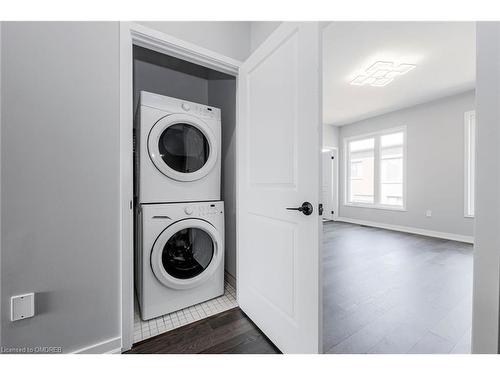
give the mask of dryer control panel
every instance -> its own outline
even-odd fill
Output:
[[[171,113],[187,113],[201,118],[217,120],[221,121],[221,111],[219,108],[213,107],[207,105],[165,96],[144,91],[140,91],[140,105],[159,109]]]
[[[217,108],[189,102],[184,102],[180,105],[182,112],[190,113],[194,115],[202,118],[219,119],[220,115],[220,110]]]

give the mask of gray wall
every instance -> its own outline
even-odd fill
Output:
[[[283,22],[279,21],[255,21],[249,22],[245,21],[235,22],[222,21],[214,22],[208,22],[202,21],[198,22],[152,21],[136,21],[138,23],[195,44],[238,60],[243,61]]]
[[[476,98],[477,106],[476,110],[477,132],[476,187],[476,221],[474,255],[473,312],[472,335],[472,353],[499,353],[499,315],[500,277],[499,273],[500,257],[500,202],[498,193],[500,189],[500,105],[500,92],[499,88],[500,78],[500,22],[478,22],[476,30],[477,62],[476,67]]]
[[[118,22],[96,22],[3,23],[1,34],[1,185],[1,249],[0,260],[1,290],[1,338],[3,346],[62,346],[65,353],[120,336],[119,187],[119,27]],[[249,22],[162,22],[155,25],[158,29],[233,58],[244,59],[249,55],[250,27]],[[33,318],[13,323],[9,321],[10,296],[31,291],[37,292],[37,315]]]
[[[281,21],[255,21],[251,22],[250,35],[250,49],[253,53],[256,49],[281,23]]]
[[[323,128],[323,146],[326,147],[339,147],[339,138],[340,134],[339,127],[331,125],[324,125]]]
[[[163,21],[151,22],[139,21],[140,24],[160,31],[186,41],[190,42],[232,58],[243,61],[249,56],[250,50],[250,26],[251,22],[235,22],[221,21],[217,22],[213,21],[209,22],[185,22]]]
[[[473,236],[473,219],[464,217],[464,113],[475,108],[474,93],[471,91],[466,93],[405,109],[340,127],[340,145],[342,149],[340,156],[340,216],[355,219],[424,229],[467,236]],[[406,212],[344,206],[344,168],[343,139],[347,137],[403,125],[407,125],[407,185]],[[432,210],[432,217],[426,217],[424,212],[428,209]]]
[[[4,347],[61,346],[65,353],[120,335],[119,274],[119,104],[118,23],[5,22],[2,26],[1,147],[1,241],[1,289],[2,343]],[[10,323],[10,296],[28,292],[36,292],[36,317]]]
[[[209,105],[221,108],[222,136],[222,168],[221,197],[224,201],[225,211],[225,270],[236,278],[236,133],[236,79],[225,79],[223,80],[208,80],[208,91]]]
[[[186,41],[191,42],[227,56],[243,61],[282,23],[280,21],[229,22],[225,21],[213,22],[184,22],[162,21],[138,21],[137,23],[166,33]]]
[[[134,108],[137,108],[139,96],[139,92],[143,90],[162,95],[170,96],[198,103],[208,104],[208,84],[207,80],[199,77],[156,65],[148,62],[141,61],[136,59],[134,62]]]

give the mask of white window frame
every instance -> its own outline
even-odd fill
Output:
[[[475,114],[475,110],[465,112],[464,117],[464,218],[474,218],[475,214],[475,195],[474,197],[475,189],[475,155],[476,149],[475,144],[476,140],[477,128]],[[471,141],[475,143],[472,151],[471,149]],[[471,157],[473,151],[474,153],[473,157]],[[472,140],[470,139],[473,134]]]
[[[389,128],[374,132],[360,134],[355,136],[347,137],[343,140],[344,171],[343,175],[344,179],[344,206],[386,210],[397,211],[406,211],[407,183],[407,127],[404,125],[399,127]],[[378,203],[381,201],[380,176],[380,140],[381,136],[398,132],[403,132],[403,202],[402,206],[389,205]],[[374,138],[374,203],[365,203],[349,202],[350,188],[350,156],[348,148],[349,143],[353,141],[365,139],[368,138]]]

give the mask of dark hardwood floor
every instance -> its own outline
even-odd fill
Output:
[[[125,354],[200,354],[204,353],[211,354],[275,354],[280,352],[242,311],[238,307],[218,314],[137,343]]]
[[[338,222],[329,222],[324,224],[323,251],[323,347],[325,353],[470,353],[470,344],[472,293],[472,246],[464,243]],[[238,307],[137,343],[128,353],[252,353],[259,354],[280,352]]]
[[[472,303],[472,245],[458,242],[338,222],[329,222],[324,225],[323,249],[324,321],[323,335],[324,339],[324,351],[328,353],[469,353]]]

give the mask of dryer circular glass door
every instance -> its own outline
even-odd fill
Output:
[[[159,171],[168,177],[180,181],[192,181],[200,179],[207,175],[211,170],[215,164],[217,159],[217,151],[215,134],[212,130],[205,122],[194,116],[183,114],[174,114],[163,117],[155,123],[150,132],[148,138],[148,150],[151,160]]]
[[[168,226],[155,241],[151,254],[151,265],[156,278],[165,286],[176,289],[185,289],[195,287],[201,284],[215,272],[220,264],[223,254],[222,242],[218,231],[209,223],[200,219],[185,219]]]

